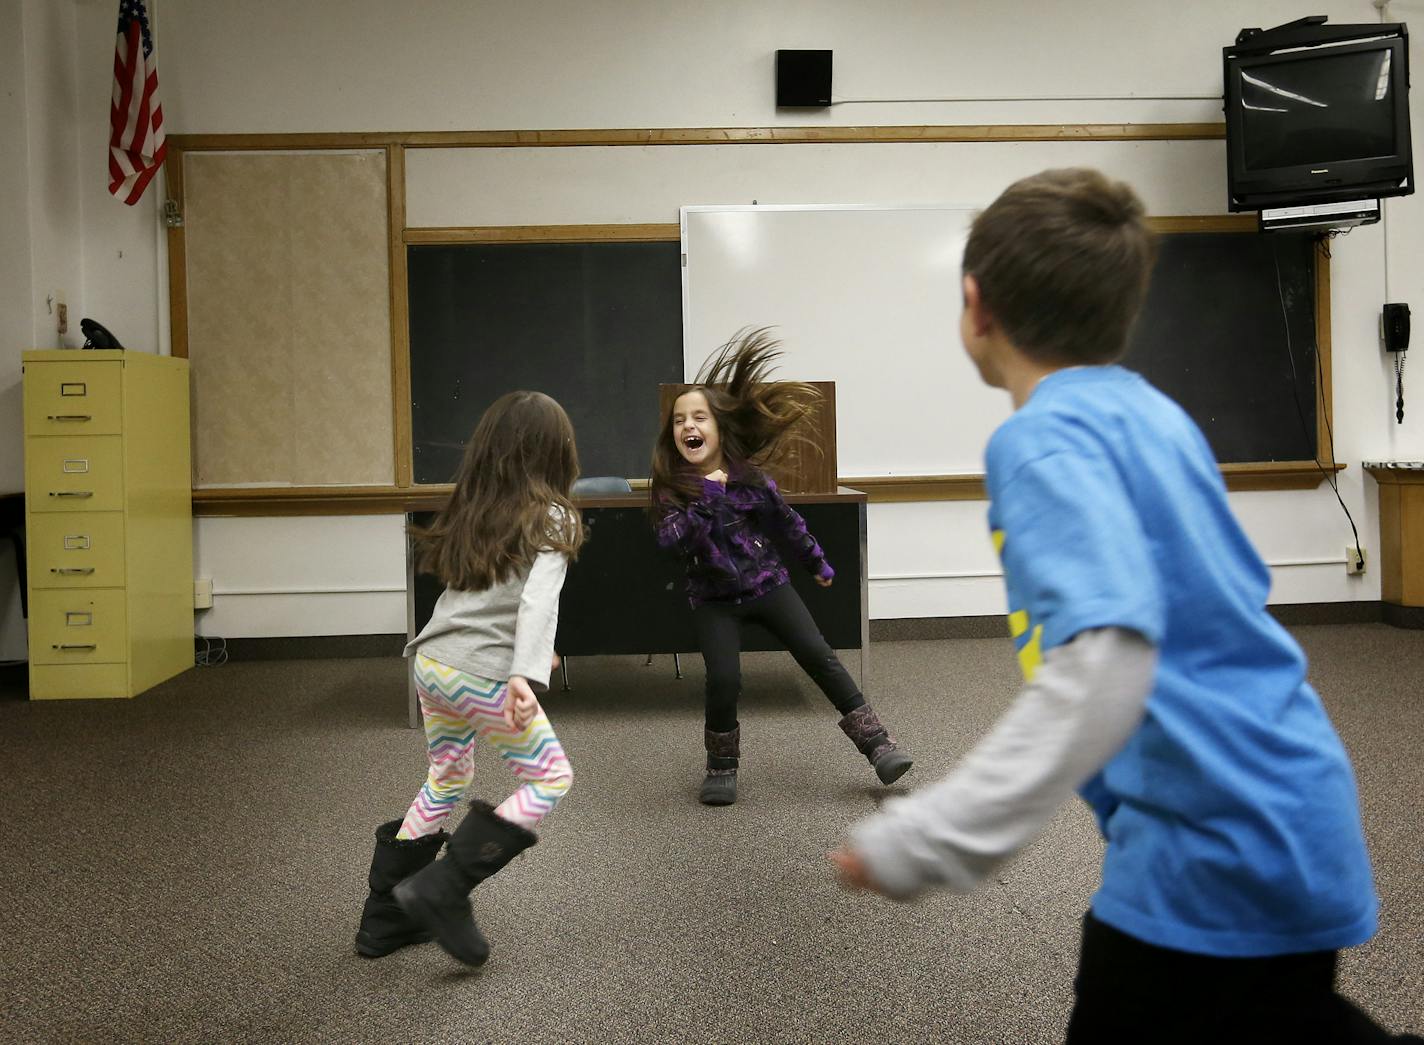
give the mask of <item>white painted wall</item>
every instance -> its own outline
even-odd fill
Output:
[[[916,0],[887,7],[854,2],[626,0],[611,6],[560,0],[513,5],[487,0],[423,0],[395,9],[375,0],[235,1],[151,0],[169,131],[192,133],[529,128],[1214,121],[1217,102],[1146,100],[1145,95],[1214,95],[1220,92],[1220,52],[1243,23],[1270,27],[1310,12],[1284,0],[1256,3],[1245,16],[1232,0],[1182,5],[1105,0],[1088,7],[1038,0],[1006,5]],[[675,221],[681,203],[907,201],[964,199],[1038,166],[1087,162],[1134,182],[1156,213],[1219,213],[1225,195],[1220,143],[1074,144],[1047,146],[770,146],[414,153],[410,165],[411,220],[432,224],[520,224],[535,221]],[[398,519],[201,520],[196,527],[200,568],[220,592],[282,586],[321,589],[331,595],[220,595],[202,630],[228,636],[403,631],[404,603],[389,588],[402,557]],[[1392,417],[1392,370],[1377,345],[1377,315],[1386,297],[1384,230],[1373,226],[1336,241],[1332,285],[1337,455],[1351,465],[1339,484],[1367,546],[1377,546],[1376,490],[1357,465],[1364,458],[1424,458],[1424,378],[1419,378],[1419,407],[1398,427]],[[870,527],[880,536],[871,564],[872,584],[872,615],[882,617],[1002,612],[1002,595],[983,533],[983,504],[874,505]],[[134,343],[165,343],[163,260],[152,211],[157,191],[133,212],[103,208],[90,181],[55,172],[83,212],[78,286],[92,312]],[[1232,501],[1276,572],[1275,601],[1378,599],[1378,573],[1347,581],[1342,564],[1288,565],[1305,560],[1342,558],[1350,530],[1328,489],[1307,492],[1237,495]],[[61,100],[66,75],[80,93],[70,167],[90,180],[104,137],[114,5],[93,0],[59,0],[60,14],[38,14],[39,0],[19,0],[44,43],[38,60],[79,71],[41,77],[48,98]],[[775,112],[771,63],[776,47],[834,48],[837,98],[1110,95],[1117,100],[842,104],[825,113]],[[1413,196],[1388,203],[1389,299],[1424,301],[1424,203]],[[49,199],[56,189],[29,176],[28,192],[45,205],[33,253],[31,300],[62,274],[50,247],[66,235]],[[1370,0],[1343,0],[1327,5],[1334,22],[1379,20]],[[1424,0],[1393,0],[1386,13],[1392,20],[1424,22]],[[925,180],[922,156],[947,155],[951,178]],[[1417,135],[1424,136],[1418,89],[1411,101]],[[709,199],[711,188],[741,195]],[[8,242],[0,264],[14,264]]]

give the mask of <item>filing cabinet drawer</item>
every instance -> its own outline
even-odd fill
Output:
[[[120,512],[67,512],[36,515],[27,533],[32,587],[37,588],[120,587],[125,586],[124,519]]]
[[[73,437],[30,438],[26,443],[26,490],[29,509],[32,513],[119,510],[123,508],[123,436]]]
[[[122,363],[85,360],[70,362],[26,362],[24,385],[26,431],[28,435],[119,434],[122,430]]]
[[[120,698],[131,696],[128,664],[70,664],[42,665],[31,662],[30,667],[30,700]]]
[[[30,605],[30,661],[39,664],[56,664],[113,663],[127,661],[126,594],[123,589],[70,591],[33,590]]]

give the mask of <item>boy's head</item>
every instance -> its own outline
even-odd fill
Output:
[[[1131,188],[1092,169],[1049,170],[1014,183],[975,219],[965,250],[963,265],[966,305],[966,346],[984,370],[972,340],[970,306],[1015,348],[1037,364],[1055,366],[1114,363],[1126,350],[1129,331],[1145,296],[1155,253],[1155,237],[1145,222],[1144,206]]]

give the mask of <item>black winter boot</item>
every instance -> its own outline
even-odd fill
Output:
[[[736,800],[736,777],[739,758],[739,726],[727,732],[715,732],[706,728],[704,738],[707,755],[707,772],[699,793],[699,801],[704,804],[717,806],[734,804]]]
[[[903,776],[912,766],[912,760],[899,750],[869,704],[864,704],[841,717],[840,727],[874,768],[881,782],[888,785]]]
[[[431,934],[445,951],[465,964],[479,966],[486,961],[490,949],[474,920],[468,894],[474,887],[500,870],[520,852],[538,842],[535,833],[499,817],[488,803],[471,801],[471,809],[450,838],[446,858],[434,862],[393,888],[394,898],[404,912]]]
[[[429,941],[431,935],[415,923],[401,910],[391,895],[391,889],[402,880],[425,867],[433,860],[449,836],[444,830],[422,838],[406,840],[395,837],[403,821],[395,820],[380,825],[375,832],[376,844],[368,877],[369,890],[354,943],[357,953],[370,958],[382,957],[406,945]]]

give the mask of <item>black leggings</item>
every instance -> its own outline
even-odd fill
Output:
[[[1341,1045],[1422,1040],[1409,1035],[1394,1037],[1335,991],[1336,950],[1258,958],[1224,958],[1189,953],[1146,944],[1088,915],[1084,920],[1079,969],[1075,981],[1076,1003],[1067,1031],[1066,1045],[1131,1042],[1135,1045],[1198,1045],[1202,1043],[1266,1045]]]
[[[777,637],[842,715],[865,703],[860,690],[820,633],[807,608],[789,583],[759,597],[740,603],[708,603],[694,608],[693,618],[706,669],[706,726],[714,732],[728,732],[737,726],[737,703],[741,686],[740,668],[741,624],[745,619],[759,623]]]

